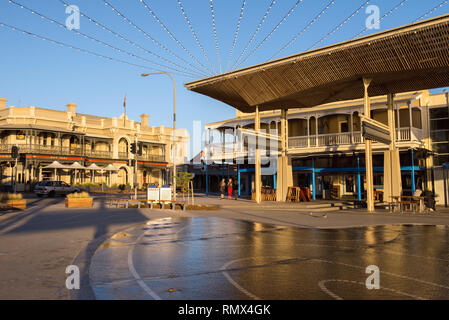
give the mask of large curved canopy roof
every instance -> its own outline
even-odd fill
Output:
[[[197,92],[221,101],[243,112],[254,112],[256,104],[261,111],[288,108],[306,108],[337,101],[362,98],[364,94],[363,77],[373,78],[368,95],[374,96],[449,86],[449,14],[398,28],[376,34],[307,52],[224,74],[188,83],[185,85],[189,90]]]

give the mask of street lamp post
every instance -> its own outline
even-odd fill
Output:
[[[173,178],[174,198],[175,202],[176,200],[176,170],[175,155],[176,157],[174,145],[175,147],[175,142],[176,120],[176,85],[175,80],[172,75],[167,72],[157,72],[153,73],[149,73],[141,74],[142,77],[146,77],[152,75],[158,75],[163,74],[168,76],[172,79],[173,83],[174,90],[173,109],[173,123],[172,144],[172,151],[173,171]]]

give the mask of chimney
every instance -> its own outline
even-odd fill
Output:
[[[141,120],[141,127],[144,128],[148,127],[149,125],[149,115],[147,114],[143,114],[140,116]]]
[[[6,103],[8,100],[4,98],[1,98],[0,96],[0,110],[2,110],[6,109]]]
[[[68,103],[67,106],[67,112],[73,114],[71,115],[75,115],[76,113],[76,109],[77,105],[74,103]]]

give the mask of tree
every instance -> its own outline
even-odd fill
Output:
[[[185,199],[185,193],[189,193],[191,191],[190,187],[190,183],[193,179],[193,175],[191,173],[185,172],[179,172],[176,178],[177,182],[177,185],[180,187],[183,194],[183,199]]]

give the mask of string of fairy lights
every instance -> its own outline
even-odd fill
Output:
[[[295,4],[293,6],[283,17],[280,21],[271,31],[250,53],[238,64],[237,64],[236,68],[237,68],[244,63],[262,47],[264,43],[270,39],[271,37],[280,27],[294,12],[299,5],[304,1],[302,0],[297,0]]]
[[[181,0],[176,0],[179,8],[179,14],[185,21],[188,28],[204,57],[201,59],[195,55],[185,42],[184,38],[175,35],[175,34],[149,4],[150,0],[137,0],[168,35],[171,40],[175,42],[185,55],[189,57],[188,60],[177,53],[161,41],[156,39],[152,31],[147,31],[115,7],[107,0],[99,0],[127,25],[144,36],[159,50],[163,50],[163,55],[140,44],[135,40],[131,40],[129,33],[119,32],[106,24],[80,11],[80,16],[99,28],[109,33],[133,48],[134,50],[125,49],[109,42],[104,41],[95,36],[80,31],[56,20],[15,0],[7,0],[10,4],[22,9],[58,27],[71,31],[80,36],[113,51],[118,54],[125,55],[129,58],[145,62],[145,65],[115,57],[77,46],[41,35],[4,22],[0,22],[0,28],[15,31],[28,36],[106,60],[157,72],[168,71],[180,77],[189,78],[207,77],[225,71],[232,71],[243,65],[261,49],[297,10],[304,0],[297,0],[283,16],[277,24],[259,42],[255,42],[278,1],[271,0],[263,15],[238,56],[236,52],[240,35],[242,22],[248,11],[248,0],[242,0],[233,38],[224,70],[222,67],[220,42],[218,38],[217,17],[217,9],[214,4],[214,0],[209,0],[209,7],[211,22],[211,31],[216,50],[217,58],[216,65],[210,58],[205,47],[200,40],[199,33],[194,29],[194,24],[187,14],[186,9]],[[302,35],[313,27],[323,16],[328,15],[331,8],[336,6],[337,0],[327,0],[324,6],[314,17],[287,42],[276,51],[269,60],[276,58],[284,51],[295,43]],[[373,0],[363,0],[352,13],[339,23],[330,28],[328,32],[306,50],[310,50],[317,47],[341,30],[355,17],[361,13]],[[401,0],[372,23],[377,24],[391,16],[397,11],[406,6],[409,0]],[[433,14],[448,4],[449,0],[443,0],[434,7],[430,8],[411,22],[418,22]],[[153,57],[156,61],[134,53],[135,48]],[[359,37],[371,29],[368,25],[350,39]],[[64,0],[57,0],[66,7],[71,6]],[[208,62],[204,63],[200,60]]]
[[[80,15],[98,27],[110,33],[116,37],[124,41],[130,45],[139,49],[146,53],[147,53],[159,59],[176,67],[184,70],[191,74],[199,75],[195,70],[187,68],[184,66],[175,63],[141,46],[135,42],[127,38],[121,34],[111,29],[97,20],[92,18],[84,13],[85,12],[80,11]],[[171,67],[161,64],[154,62],[156,65],[173,70]],[[70,5],[63,0],[59,0],[66,8]]]
[[[75,33],[85,38],[107,47],[113,50],[127,55],[133,58],[141,60],[151,64],[159,65],[158,63],[137,55],[124,49],[115,46],[110,44],[91,36],[79,31],[80,30],[72,29],[70,30],[66,25],[44,15],[35,10],[13,0],[9,0],[9,4],[10,3],[33,14],[38,16],[42,19]],[[161,65],[164,67],[180,73],[184,73],[187,75],[192,76],[193,74],[183,72],[173,68],[166,66]]]
[[[206,52],[197,35],[189,18],[187,14],[181,1],[182,0],[177,0],[178,4],[178,5],[185,20],[197,44],[198,45],[209,64],[212,68],[215,74],[217,73],[217,72],[214,66]]]
[[[429,15],[432,14],[441,8],[449,2],[449,0],[445,0],[430,10],[425,13],[415,20],[412,22],[417,22],[425,18]]]
[[[243,0],[238,21],[237,24],[233,42],[228,59],[226,67],[226,72],[229,68],[229,65],[236,45],[238,36],[240,29],[241,22],[243,17],[246,4],[246,0]]]
[[[244,49],[240,55],[231,68],[231,69],[235,69],[235,67],[246,52],[252,43],[255,39],[260,30],[261,30],[262,26],[268,17],[273,7],[276,3],[276,0],[272,0],[269,6],[261,20],[258,25],[255,31],[246,45]]]
[[[120,59],[108,56],[89,50],[82,48],[69,44],[43,36],[20,28],[16,26],[13,26],[3,22],[0,22],[0,28],[6,28],[20,33],[26,35],[28,35],[36,39],[38,39],[68,48],[91,55],[104,59],[135,67],[141,68],[147,70],[152,70],[156,72],[162,72],[163,70],[153,68],[149,66],[141,65]],[[175,72],[173,73],[180,76],[187,76],[179,73]]]
[[[192,54],[176,37],[167,27],[151,8],[144,0],[138,0],[148,11],[151,15],[161,26],[168,34],[172,40],[174,40],[196,63],[207,70],[207,67],[206,67],[194,56]],[[207,71],[210,72],[210,70]]]
[[[219,44],[218,40],[217,31],[215,20],[215,12],[213,2],[213,0],[210,0],[210,10],[211,14],[213,31],[215,44],[216,47],[218,62],[220,74],[222,71],[220,55]]]
[[[335,4],[335,0],[331,0],[311,21],[299,32],[288,42],[272,56],[269,60],[272,60],[293,43],[305,32],[316,22],[324,15],[327,10]]]
[[[157,40],[144,30],[136,24],[133,21],[123,14],[116,8],[110,3],[106,0],[101,0],[104,4],[117,14],[117,16],[121,17],[121,18],[135,29],[144,35],[156,45],[169,54],[178,59],[184,63],[195,69],[201,73],[206,75],[208,74],[208,70],[202,70],[196,66],[187,61],[178,55],[176,54],[166,46],[159,41]]]
[[[374,24],[380,23],[381,22],[387,17],[397,10],[405,5],[408,0],[403,0],[401,1],[391,9],[384,14],[384,15],[374,22]],[[353,35],[352,39],[360,37],[363,34],[370,29],[369,28],[368,26],[367,26],[354,36]]]
[[[338,31],[354,17],[364,8],[369,4],[371,0],[364,0],[360,7],[359,7],[350,15],[342,22],[335,27],[329,32],[309,47],[307,50],[310,50],[318,45],[331,36]]]

